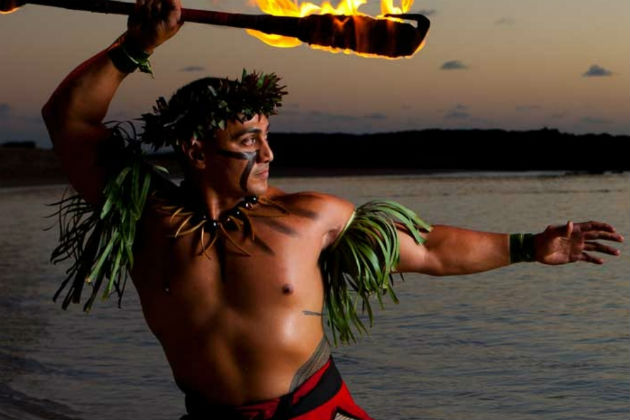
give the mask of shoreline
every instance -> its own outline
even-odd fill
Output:
[[[487,170],[483,171],[457,170],[442,170],[438,171],[394,169],[367,169],[362,171],[342,169],[319,169],[293,170],[287,171],[285,168],[271,171],[270,183],[278,179],[324,178],[389,177],[393,178],[408,177],[416,177],[433,180],[447,179],[451,180],[460,178],[473,179],[477,178],[482,179],[545,178],[591,176],[629,175],[628,171],[615,171],[597,172],[556,170],[558,171],[542,171],[538,170],[524,171],[497,171]],[[0,190],[5,191],[25,188],[52,187],[66,187],[70,185],[64,176],[46,177],[32,177],[26,177],[0,180]],[[176,174],[172,177],[178,180],[182,178]]]

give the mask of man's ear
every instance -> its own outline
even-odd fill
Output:
[[[187,142],[182,142],[180,146],[183,153],[187,158],[188,162],[192,168],[197,169],[205,169],[206,165],[205,158],[205,154],[203,151],[203,145],[201,141],[197,139],[194,134]]]

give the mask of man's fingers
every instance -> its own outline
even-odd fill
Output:
[[[158,0],[153,3],[152,12],[152,16],[155,18],[157,18],[161,16],[162,10],[162,1],[160,0]]]
[[[572,234],[574,229],[574,225],[572,221],[569,220],[565,226],[565,230],[566,234],[564,235],[568,238],[571,237],[571,233]]]
[[[603,231],[590,231],[584,233],[584,240],[592,240],[596,239],[603,240],[608,240],[618,242],[623,242],[624,240],[623,236],[615,232]]]
[[[141,22],[145,24],[153,22],[158,22],[163,20],[167,20],[171,26],[178,23],[181,17],[181,3],[175,0],[136,0],[134,12],[130,16],[130,21],[135,22]],[[174,14],[175,19],[171,19]]]
[[[594,221],[590,221],[588,222],[580,223],[581,227],[582,230],[586,231],[595,230],[611,232],[616,232],[613,226],[609,224],[602,222]]]
[[[146,1],[147,0],[137,0],[135,4],[134,11],[129,15],[128,19],[128,23],[131,24],[138,22],[138,21],[142,15]]]
[[[619,255],[619,250],[616,249],[610,246],[606,245],[596,242],[586,242],[584,246],[584,250],[587,251],[595,251],[612,255]]]
[[[150,21],[151,17],[151,12],[153,0],[146,0],[140,9],[139,13],[138,14],[139,18],[144,22],[146,22]]]
[[[164,0],[164,5],[166,9],[171,10],[181,10],[181,3],[176,0]]]
[[[584,252],[580,255],[579,260],[582,261],[600,265],[604,263],[604,261],[600,258],[596,258],[585,252]]]
[[[176,0],[166,0],[166,3],[164,4],[165,10],[165,15],[168,19],[168,25],[173,26],[179,25],[181,27],[184,23],[181,19],[181,3]]]

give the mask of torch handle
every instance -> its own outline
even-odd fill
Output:
[[[253,29],[264,31],[268,26],[269,15],[255,15],[221,12],[205,10],[182,8],[182,21],[226,26]],[[99,13],[125,15],[129,15],[134,11],[135,3],[107,0],[12,0],[19,6],[26,4],[34,4],[76,10],[87,11]],[[273,16],[274,20],[290,27],[296,25],[298,18]]]
[[[362,53],[388,56],[392,58],[411,55],[421,48],[430,24],[428,19],[421,15],[393,15],[400,18],[416,20],[417,26],[385,19],[374,19],[367,16],[355,16],[311,15],[304,17],[292,17],[265,15],[254,15],[182,8],[182,21],[252,29],[267,33],[297,38],[303,42],[340,49],[349,49]],[[129,15],[135,10],[135,3],[107,0],[0,0],[0,11],[10,11],[25,4],[33,4],[110,14]]]

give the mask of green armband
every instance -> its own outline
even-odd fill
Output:
[[[510,263],[527,262],[531,262],[535,261],[534,242],[534,234],[528,233],[525,234],[521,233],[510,234],[509,240],[510,256]]]
[[[149,59],[150,55],[144,51],[139,50],[130,45],[125,34],[117,40],[116,45],[109,49],[107,53],[116,68],[125,73],[130,73],[138,69],[142,72],[151,74],[153,77],[153,73]]]

